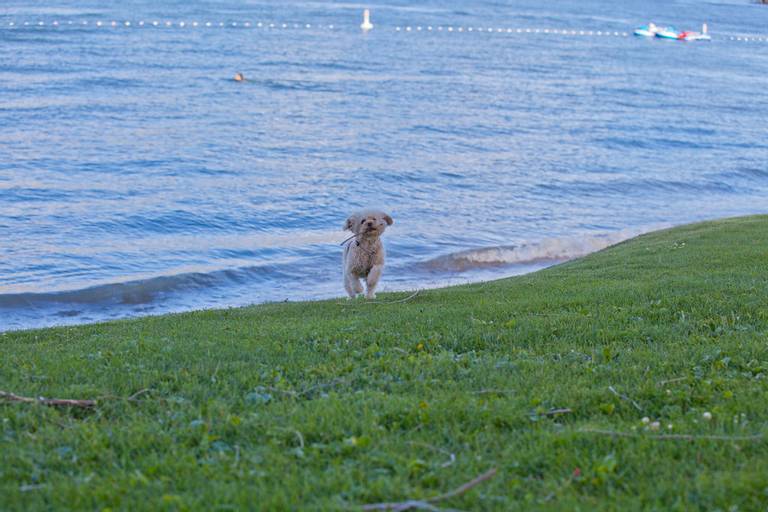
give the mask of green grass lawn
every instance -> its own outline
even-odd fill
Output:
[[[92,410],[7,402],[0,404],[0,508],[4,510],[357,510],[369,503],[427,499],[445,493],[495,467],[497,474],[464,494],[432,504],[445,510],[766,510],[768,498],[768,215],[690,225],[642,236],[587,257],[526,276],[479,284],[425,291],[403,302],[410,293],[380,294],[381,303],[339,300],[262,305],[239,309],[205,311],[101,324],[0,334],[0,389],[21,395],[99,400]]]

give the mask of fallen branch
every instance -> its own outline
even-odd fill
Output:
[[[110,400],[123,400],[131,402],[137,402],[142,401],[138,398],[144,395],[153,392],[153,389],[145,388],[138,391],[127,397],[118,396],[114,395],[103,395],[98,397],[94,402],[100,402]]]
[[[390,304],[403,303],[408,301],[416,297],[422,290],[418,290],[408,296],[402,299],[389,301],[369,300],[362,302],[358,304],[378,304],[385,305]],[[348,299],[347,301],[343,302],[337,302],[338,305],[348,306],[357,304]]]
[[[368,509],[363,508],[363,510],[384,510],[403,511],[412,509],[421,510],[425,510],[431,512],[464,512],[459,510],[439,508],[424,501],[414,500],[410,500],[405,502],[388,504],[383,502],[381,505],[398,505],[400,508]]]
[[[612,387],[614,386],[609,386],[608,388],[613,394],[622,399],[630,402],[637,410],[642,412],[642,407],[636,402],[627,396],[619,393]]]
[[[337,378],[325,383],[321,383],[306,389],[302,391],[297,393],[297,396],[308,395],[314,391],[327,388],[334,387],[345,382],[345,378]]]
[[[416,291],[407,297],[406,297],[402,299],[389,301],[377,301],[375,300],[369,301],[366,303],[383,304],[388,304],[403,303],[408,301],[416,297],[421,291],[422,290],[416,290]]]
[[[657,386],[664,386],[664,385],[683,381],[688,379],[688,377],[677,377],[679,378],[675,378],[664,380],[663,380],[657,383]]]
[[[289,396],[293,398],[298,398],[300,395],[300,393],[292,390],[287,390],[270,386],[258,386],[256,390],[269,391],[275,393],[281,393]]]
[[[0,398],[5,400],[26,403],[39,403],[43,405],[53,406],[89,408],[95,407],[97,401],[93,400],[56,399],[50,399],[42,397],[34,398],[20,396],[10,392],[0,391]]]
[[[485,473],[449,492],[424,500],[409,500],[402,502],[387,502],[364,505],[361,509],[365,511],[380,510],[403,511],[411,509],[434,510],[439,510],[433,504],[462,495],[481,483],[493,477],[497,472],[495,467]]]
[[[337,378],[326,383],[322,383],[312,386],[301,391],[288,390],[270,386],[258,386],[257,389],[279,393],[290,396],[292,398],[297,399],[303,396],[307,396],[315,391],[332,387],[342,384],[347,380],[341,378]]]
[[[422,446],[442,453],[448,456],[449,460],[441,464],[440,467],[443,468],[447,467],[451,465],[455,462],[456,458],[455,454],[452,453],[442,448],[431,445],[427,443],[417,442],[409,442],[408,444],[415,446]]]
[[[572,409],[568,408],[560,408],[556,409],[552,409],[546,412],[542,413],[542,415],[547,416],[555,416],[564,414],[568,414],[573,412]]]
[[[231,467],[235,469],[238,465],[240,460],[240,447],[236,443],[235,448],[235,455],[234,460]]]
[[[763,439],[763,435],[759,434],[744,436],[707,435],[671,434],[645,435],[636,433],[624,432],[596,429],[585,428],[577,430],[578,432],[605,435],[614,437],[641,438],[659,440],[682,440],[686,441],[701,440],[734,441],[757,441]]]
[[[147,388],[143,389],[142,389],[131,395],[126,399],[129,401],[137,401],[139,396],[143,395],[144,394],[149,393],[153,390]]]

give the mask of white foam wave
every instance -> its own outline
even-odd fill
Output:
[[[605,248],[654,229],[658,229],[658,225],[654,228],[623,230],[614,232],[575,237],[559,238],[550,238],[535,242],[516,245],[486,247],[447,254],[424,262],[424,267],[431,271],[440,272],[463,272],[481,268],[542,263],[556,263],[578,258]]]

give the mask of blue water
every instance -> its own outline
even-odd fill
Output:
[[[768,197],[768,42],[731,40],[738,35],[767,36],[768,7],[743,2],[586,0],[577,2],[401,1],[367,5],[332,2],[123,2],[10,0],[0,5],[0,330],[87,322],[165,312],[343,295],[340,261],[343,221],[354,209],[378,205],[396,220],[384,236],[389,256],[381,290],[411,289],[519,274],[581,255],[650,229],[704,219],[767,211]],[[614,36],[650,21],[694,30],[707,21],[714,41],[689,43]],[[610,36],[535,33],[535,29],[610,31]],[[359,30],[362,7],[371,7],[375,29],[366,35]],[[230,78],[240,71],[250,80],[238,84]]]

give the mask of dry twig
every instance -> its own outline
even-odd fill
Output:
[[[440,467],[443,468],[447,467],[451,465],[456,461],[456,455],[442,448],[431,445],[431,444],[419,442],[409,442],[408,444],[415,446],[422,446],[431,449],[431,450],[440,452],[448,456],[449,460],[441,464]]]
[[[151,392],[152,390],[148,388],[146,388],[138,391],[134,393],[127,398],[128,401],[137,401],[140,396]]]
[[[279,393],[290,396],[292,398],[297,399],[303,396],[306,396],[315,391],[332,387],[342,384],[347,380],[341,378],[337,378],[328,382],[315,385],[300,391],[289,390],[270,386],[258,386],[257,389]]]
[[[235,455],[234,460],[231,467],[235,469],[238,465],[240,460],[240,446],[236,444],[235,447]]]
[[[485,473],[451,491],[445,493],[425,500],[409,500],[402,502],[389,502],[370,504],[362,506],[362,510],[366,511],[381,510],[386,510],[399,512],[414,509],[429,510],[434,511],[439,509],[432,504],[462,495],[481,483],[493,477],[497,472],[495,467]]]
[[[554,416],[572,413],[572,409],[568,408],[558,408],[556,409],[552,409],[546,412],[542,413],[545,416]]]
[[[416,297],[421,291],[422,290],[416,290],[416,291],[407,297],[406,297],[402,299],[389,301],[375,301],[377,300],[368,301],[368,303],[381,304],[388,304],[403,303],[408,301]]]
[[[627,396],[619,393],[612,387],[614,386],[609,386],[608,388],[613,394],[622,399],[630,402],[637,410],[642,412],[642,407],[636,402]]]
[[[407,297],[398,300],[386,301],[372,300],[368,300],[364,302],[360,302],[359,304],[378,304],[385,305],[390,304],[403,303],[408,301],[416,297],[422,290],[417,290]],[[354,305],[358,305],[349,300],[345,302],[337,302],[337,304],[347,306]]]
[[[71,407],[90,408],[95,407],[97,401],[93,400],[58,399],[50,399],[42,397],[34,398],[20,396],[10,392],[0,391],[0,398],[9,401],[28,403],[39,403],[45,405],[52,406]]]
[[[657,383],[657,386],[663,386],[666,384],[674,383],[686,380],[689,378],[687,377],[677,377],[679,378],[675,378],[664,380],[663,380]]]
[[[106,400],[124,400],[132,402],[138,402],[141,396],[153,391],[152,389],[146,388],[138,391],[127,397],[108,395],[101,396],[96,399],[81,400],[71,399],[52,399],[41,397],[35,398],[20,396],[10,392],[0,391],[0,399],[17,402],[28,403],[38,403],[50,406],[69,407],[92,408],[96,406],[99,402]]]
[[[686,441],[701,440],[734,441],[757,441],[763,439],[763,435],[759,434],[744,436],[707,435],[671,434],[646,435],[635,433],[586,428],[578,429],[578,432],[612,436],[613,437],[640,438],[659,440],[682,440]]]
[[[345,378],[337,378],[325,383],[320,383],[314,386],[312,386],[302,391],[297,393],[300,396],[309,394],[317,390],[329,388],[334,387],[345,382]]]

